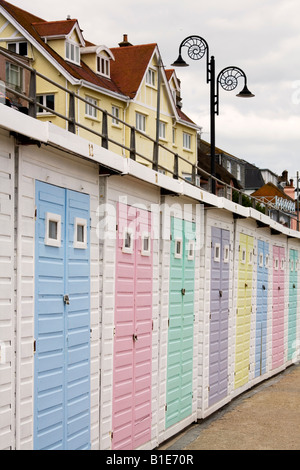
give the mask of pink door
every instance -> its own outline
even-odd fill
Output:
[[[151,384],[152,362],[152,279],[153,261],[151,231],[151,214],[147,211],[119,203],[118,208],[118,220],[116,266],[116,272],[114,360],[113,395],[113,427],[112,448],[126,450],[135,449],[151,439]]]
[[[281,366],[284,361],[284,302],[285,260],[285,249],[282,247],[273,246],[273,313],[272,336],[272,368],[274,369]]]

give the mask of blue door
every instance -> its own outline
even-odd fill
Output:
[[[89,243],[89,196],[40,182],[36,182],[36,222],[35,308],[35,334],[34,389],[34,448],[39,450],[44,449],[88,449],[90,445],[90,266]]]
[[[258,240],[257,278],[257,304],[256,327],[256,338],[255,361],[255,377],[262,375],[266,372],[267,354],[267,324],[268,302],[268,278],[269,256],[269,244],[261,240]]]

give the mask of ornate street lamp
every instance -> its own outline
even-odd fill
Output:
[[[210,113],[211,147],[211,175],[215,177],[215,115],[219,115],[219,84],[225,91],[232,91],[237,87],[239,78],[244,77],[244,88],[236,96],[246,98],[255,96],[247,89],[247,78],[244,72],[240,68],[231,66],[223,69],[218,75],[216,80],[215,71],[215,59],[212,55],[209,61],[209,47],[206,41],[199,36],[193,36],[186,37],[179,46],[179,55],[177,60],[171,65],[177,67],[184,67],[189,66],[182,57],[182,48],[186,46],[188,56],[193,60],[200,60],[206,53],[207,65],[206,69],[207,73],[207,83],[210,83]],[[216,195],[216,182],[214,178],[212,178],[212,193]]]

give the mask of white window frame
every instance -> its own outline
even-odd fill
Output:
[[[120,123],[118,119],[120,118],[120,108],[114,105],[112,105],[112,114],[114,117],[112,119],[112,123],[115,127],[116,126],[120,127]]]
[[[246,248],[243,247],[242,250],[241,262],[242,264],[246,264],[247,252]]]
[[[45,215],[45,236],[44,241],[45,245],[55,247],[61,247],[61,215],[48,212]],[[55,239],[50,237],[49,229],[49,225],[51,221],[57,224],[57,238]]]
[[[55,109],[55,94],[53,93],[44,93],[46,94],[37,95],[37,99],[40,98],[42,98],[42,103],[39,103],[41,104],[44,106],[47,106],[47,97],[49,96],[53,96],[54,107],[53,112]],[[39,111],[39,104],[38,102],[37,104],[37,114],[40,115],[44,114],[51,115],[52,113],[42,108]]]
[[[229,173],[231,173],[232,169],[231,161],[229,160],[227,160],[226,164],[226,168]]]
[[[236,174],[237,181],[238,179],[240,182],[241,178],[241,167],[238,163],[237,165],[237,169]]]
[[[74,220],[74,239],[73,244],[74,248],[79,249],[87,249],[87,219],[79,218],[76,217]],[[83,227],[83,241],[79,241],[77,237],[78,233],[78,228],[79,226]]]
[[[10,62],[6,62],[6,67],[5,71],[6,77],[6,82],[10,87],[15,89],[19,88],[22,92],[24,89],[24,78],[23,71],[22,67],[19,66]],[[17,83],[12,82],[12,76],[14,73],[16,77],[17,75]]]
[[[110,78],[110,59],[107,57],[101,54],[97,56],[97,73],[108,78]]]
[[[279,269],[279,259],[277,256],[274,260],[274,268],[277,272]]]
[[[270,260],[269,254],[266,254],[265,261],[265,266],[268,270],[269,266]]]
[[[173,146],[176,146],[176,142],[177,132],[176,133],[177,129],[173,127],[172,130],[172,142]]]
[[[175,238],[175,243],[174,247],[175,247],[174,253],[174,257],[177,259],[181,259],[182,257],[183,246],[183,242],[182,238]],[[179,245],[180,249],[178,252],[177,248]]]
[[[230,252],[230,248],[228,244],[224,246],[224,255],[223,262],[227,264],[228,263],[229,263]]]
[[[141,255],[144,256],[150,256],[151,252],[151,237],[149,232],[144,232],[142,233],[141,242]],[[148,240],[148,248],[146,249],[145,250],[144,243],[145,240]]]
[[[80,65],[80,48],[79,44],[76,43],[69,40],[66,40],[65,47],[65,52],[66,60],[67,60],[75,64]]]
[[[133,234],[133,229],[129,227],[125,227],[123,231],[123,241],[122,252],[128,254],[132,254],[133,252],[133,247],[134,245],[133,240],[134,242],[133,238],[134,232]],[[130,245],[126,247],[127,235],[131,236],[130,237]]]
[[[162,140],[166,140],[166,126],[167,126],[165,122],[163,121],[159,121],[159,138]]]
[[[87,96],[86,95],[85,100],[92,104],[85,103],[85,116],[92,119],[97,119],[98,115],[98,110],[93,106],[98,106],[98,100],[94,98]]]
[[[146,74],[146,84],[154,88],[155,86],[155,79],[156,73],[154,69],[149,68]]]
[[[194,260],[195,256],[195,241],[194,239],[190,239],[188,242],[188,260]]]
[[[136,112],[136,129],[140,131],[145,133],[146,131],[146,115],[142,114],[143,113]]]
[[[285,259],[283,258],[282,257],[280,265],[280,269],[283,270],[285,269]]]
[[[263,267],[263,263],[264,259],[263,252],[260,252],[259,255],[259,267]]]
[[[188,133],[184,132],[183,133],[183,149],[187,150],[191,150],[192,140],[192,135]]]
[[[26,44],[27,48],[27,53],[21,56],[26,57],[28,56],[28,42],[26,41],[15,41],[13,42],[8,42],[7,47],[8,50],[10,50],[9,47],[11,45],[15,45],[15,51],[11,51],[19,55],[20,55],[20,44]]]
[[[221,258],[221,247],[220,243],[215,243],[214,248],[214,261],[216,262],[220,262]]]

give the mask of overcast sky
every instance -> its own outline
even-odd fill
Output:
[[[9,0],[14,4],[46,20],[59,20],[68,17],[77,18],[85,38],[97,44],[104,44],[109,47],[116,47],[125,33],[133,45],[157,42],[166,68],[177,58],[179,45],[184,38],[191,35],[197,35],[205,38],[216,61],[216,73],[228,66],[239,66],[247,75],[248,87],[256,97],[251,99],[240,99],[235,96],[244,85],[241,78],[237,90],[229,92],[220,89],[220,114],[216,118],[216,145],[228,152],[263,168],[268,168],[278,174],[288,169],[290,178],[295,177],[300,168],[300,4],[299,0],[208,0],[190,0],[186,2],[179,0],[113,0],[109,1],[93,0],[73,0],[69,2],[58,0]],[[210,141],[209,126],[209,86],[206,82],[206,58],[194,62],[185,55],[184,59],[191,65],[176,71],[182,85],[183,111],[203,129],[202,139]]]

